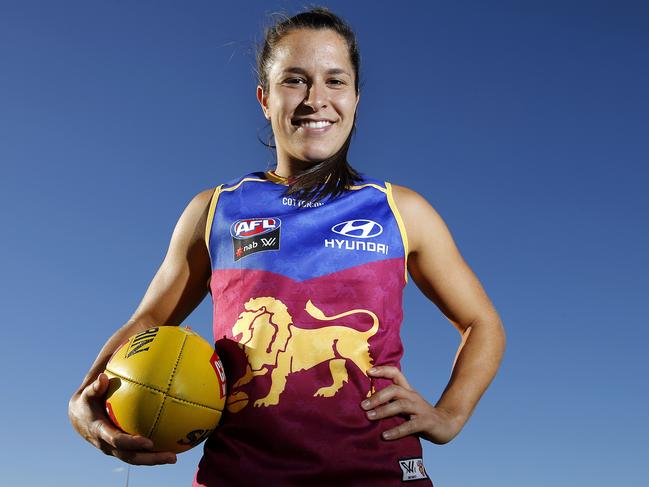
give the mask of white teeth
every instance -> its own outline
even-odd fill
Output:
[[[331,121],[307,121],[305,120],[300,122],[301,126],[309,128],[322,128],[331,125]]]

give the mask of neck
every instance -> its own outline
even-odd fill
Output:
[[[289,178],[317,164],[320,161],[312,162],[279,158],[278,159],[277,166],[274,171],[275,174],[282,177]]]

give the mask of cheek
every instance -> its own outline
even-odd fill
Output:
[[[353,123],[354,113],[356,109],[356,99],[351,97],[346,97],[338,101],[339,110],[347,120],[344,122],[349,123]]]
[[[278,116],[285,115],[291,115],[304,98],[298,90],[290,90],[292,91],[279,92],[272,101],[269,102],[270,111]]]

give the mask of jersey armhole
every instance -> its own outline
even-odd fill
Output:
[[[209,256],[212,262],[212,257],[210,247],[210,239],[217,202],[223,185],[218,185],[215,189],[212,195],[210,202],[206,223],[205,230],[205,241]]]
[[[385,181],[387,199],[389,207],[390,207],[395,218],[398,226],[402,241],[404,250],[404,278],[406,285],[408,281],[407,261],[408,257],[408,241],[404,223],[393,196],[392,186],[390,182]]]

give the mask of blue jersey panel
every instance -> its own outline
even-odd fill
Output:
[[[382,181],[366,178],[340,197],[313,205],[283,195],[287,186],[271,180],[262,172],[257,172],[223,185],[218,197],[210,234],[210,253],[212,260],[212,269],[253,269],[270,271],[301,281],[379,260],[405,257],[402,238],[396,219],[388,202],[386,185]]]

